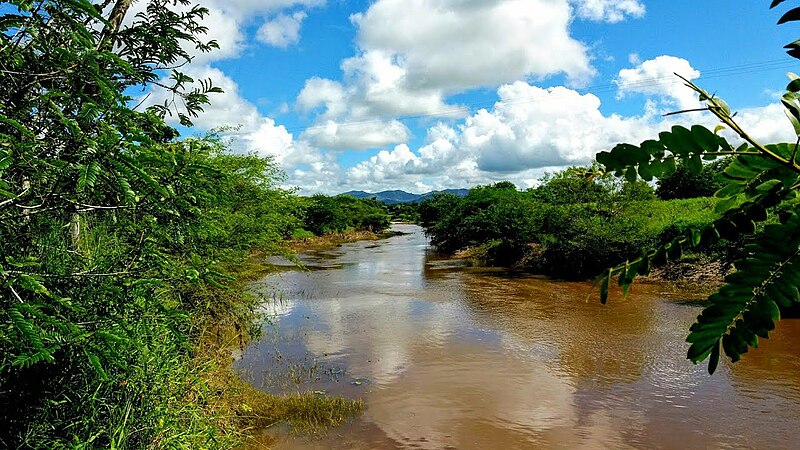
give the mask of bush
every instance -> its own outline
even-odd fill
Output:
[[[699,173],[694,173],[683,163],[679,164],[675,172],[658,180],[656,192],[657,197],[663,200],[681,199],[713,196],[715,192],[721,188],[724,184],[716,179],[717,175],[722,172],[730,161],[728,158],[721,158],[705,165]]]
[[[671,201],[648,200],[636,201],[637,198],[652,199],[652,187],[643,183],[627,183],[619,192],[595,190],[597,202],[585,202],[587,197],[574,196],[580,203],[562,203],[558,201],[539,202],[541,192],[520,192],[506,185],[479,186],[471,190],[465,198],[444,198],[423,203],[420,208],[423,218],[441,216],[437,222],[427,227],[432,243],[443,251],[450,252],[466,248],[480,248],[488,263],[511,266],[519,266],[524,269],[561,278],[580,279],[593,276],[614,262],[639,256],[643,248],[656,244],[673,228],[708,223],[714,219],[714,200],[709,198]]]
[[[388,228],[391,224],[390,217],[386,210],[373,199],[357,199],[351,196],[343,195],[332,197],[319,194],[309,199],[304,212],[304,228],[319,236],[328,233],[338,233],[351,230],[380,232]]]

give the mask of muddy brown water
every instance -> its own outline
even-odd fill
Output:
[[[376,242],[359,242],[301,256],[309,271],[291,270],[269,276],[253,287],[272,300],[265,306],[272,318],[261,339],[249,346],[235,366],[241,375],[257,387],[272,393],[306,391],[364,399],[365,413],[351,423],[316,436],[292,435],[279,427],[265,432],[280,435],[278,449],[391,449],[670,448],[797,448],[800,435],[800,320],[784,319],[772,336],[734,365],[722,361],[716,375],[708,376],[703,365],[693,365],[685,359],[687,329],[700,310],[695,294],[669,292],[661,285],[636,285],[629,300],[614,298],[605,306],[588,296],[590,285],[461,266],[432,253],[420,228],[409,224],[394,227],[407,234]]]

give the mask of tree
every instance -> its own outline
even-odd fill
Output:
[[[608,181],[606,176],[593,168],[579,167],[571,167],[554,174],[546,174],[542,179],[540,185],[531,190],[534,198],[539,201],[546,203],[561,205],[600,202],[606,202],[611,199],[612,187]]]
[[[169,427],[185,428],[186,423],[175,417],[174,399],[188,374],[187,338],[195,331],[187,314],[211,305],[197,292],[219,286],[226,279],[198,243],[207,237],[196,226],[233,175],[220,182],[224,165],[213,167],[211,154],[197,142],[176,143],[177,132],[162,120],[173,113],[186,125],[218,89],[205,79],[196,90],[191,79],[177,69],[191,60],[190,50],[208,51],[217,45],[200,39],[205,30],[200,21],[209,11],[186,0],[150,0],[137,17],[127,17],[133,0],[102,1],[74,0],[5,1],[0,18],[0,184],[0,423],[0,446],[52,448],[73,447],[151,447],[159,438],[164,445],[192,445],[169,442]],[[159,87],[172,94],[170,101],[141,111],[131,93]],[[171,73],[169,83],[160,78]]]
[[[710,197],[725,184],[717,179],[718,175],[723,171],[730,161],[726,158],[721,158],[704,165],[702,170],[698,173],[692,173],[684,163],[679,164],[675,172],[668,176],[661,177],[657,181],[656,195],[663,200],[680,199],[702,197]]]
[[[462,201],[459,197],[451,193],[444,192],[436,193],[422,201],[419,206],[420,222],[427,228],[432,226],[441,220],[455,208]]]
[[[437,217],[436,222],[426,226],[433,245],[444,251],[453,251],[464,248],[486,245],[489,259],[493,262],[501,264],[510,263],[518,260],[533,239],[535,217],[529,214],[529,206],[531,202],[527,193],[519,192],[514,184],[509,182],[500,182],[493,185],[478,186],[471,189],[466,197],[460,198],[447,194],[434,197],[429,204],[434,208],[430,215]],[[428,213],[425,200],[420,208],[424,221]]]
[[[790,82],[782,99],[789,120],[798,136],[797,143],[762,144],[752,137],[736,122],[735,115],[725,101],[682,78],[687,86],[696,92],[705,106],[699,110],[713,114],[722,124],[713,131],[697,124],[689,128],[678,126],[638,145],[619,144],[610,151],[598,153],[597,160],[607,170],[630,181],[669,177],[677,172],[677,164],[683,164],[689,173],[696,175],[703,172],[703,160],[731,157],[719,178],[725,183],[714,195],[721,200],[717,203],[718,219],[701,229],[691,228],[665,245],[645,252],[638,258],[607,270],[594,284],[599,284],[601,301],[606,302],[612,277],[616,276],[625,296],[636,275],[648,274],[651,266],[680,258],[683,250],[713,242],[720,238],[733,240],[743,235],[752,235],[751,243],[745,248],[746,256],[734,264],[737,271],[726,277],[724,286],[709,297],[709,302],[690,329],[688,358],[696,363],[708,359],[709,374],[715,372],[722,351],[735,363],[751,347],[757,346],[759,337],[766,339],[780,318],[781,308],[796,306],[800,299],[800,198],[800,164],[797,159],[800,148],[800,76],[789,74]],[[800,20],[800,8],[794,8],[780,17],[779,24]],[[735,147],[717,132],[727,128],[743,142]],[[785,46],[790,56],[800,59],[800,39]],[[774,0],[770,8],[780,5],[784,0]],[[779,221],[770,220],[777,215]]]

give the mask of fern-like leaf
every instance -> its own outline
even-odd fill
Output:
[[[28,320],[16,306],[12,306],[8,309],[7,313],[15,327],[18,329],[23,339],[30,343],[32,347],[38,350],[44,350],[44,345],[38,332],[37,331],[35,326],[32,321]]]
[[[690,129],[680,126],[675,126],[668,132],[659,133],[659,140],[648,140],[643,142],[638,146],[630,144],[618,144],[609,152],[604,151],[597,154],[596,159],[606,170],[626,179],[633,181],[639,176],[646,181],[667,176],[673,174],[677,168],[677,161],[684,161],[691,172],[698,173],[702,170],[702,159],[721,151],[728,152],[733,151],[733,147],[722,137],[702,126],[696,125]]]
[[[783,224],[767,225],[754,244],[747,248],[749,256],[735,264],[738,271],[725,278],[726,285],[709,298],[710,304],[699,316],[696,323],[690,328],[691,333],[686,340],[691,343],[687,356],[694,362],[699,362],[707,358],[721,343],[726,355],[735,363],[751,347],[758,346],[758,337],[766,338],[774,328],[774,322],[780,318],[779,306],[791,306],[800,299],[797,287],[800,280],[800,216],[794,214]],[[709,372],[713,373],[715,366],[709,365]]]
[[[117,183],[123,195],[124,200],[126,204],[131,205],[136,204],[136,194],[132,188],[128,178],[121,172],[117,171],[115,173]]]
[[[93,352],[85,348],[84,347],[84,352],[90,364],[98,375],[102,380],[107,380],[108,378],[107,374],[102,365],[98,356]]]
[[[95,185],[102,168],[100,164],[97,160],[94,160],[84,165],[81,169],[77,184],[78,191],[82,191]]]

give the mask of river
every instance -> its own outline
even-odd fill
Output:
[[[275,393],[311,390],[365,400],[363,416],[322,436],[284,436],[276,448],[363,449],[393,449],[668,448],[796,448],[800,439],[800,320],[782,320],[774,334],[735,365],[722,360],[715,376],[708,375],[704,364],[694,365],[685,359],[687,330],[700,310],[696,295],[668,292],[664,286],[637,284],[626,301],[613,296],[608,305],[600,305],[596,293],[587,299],[591,285],[463,266],[432,253],[419,226],[399,225],[394,228],[407,234],[380,241],[358,242],[300,256],[308,271],[290,270],[270,275],[253,287],[272,300],[266,306],[271,318],[261,339],[249,345],[236,365],[238,372],[257,387]]]

